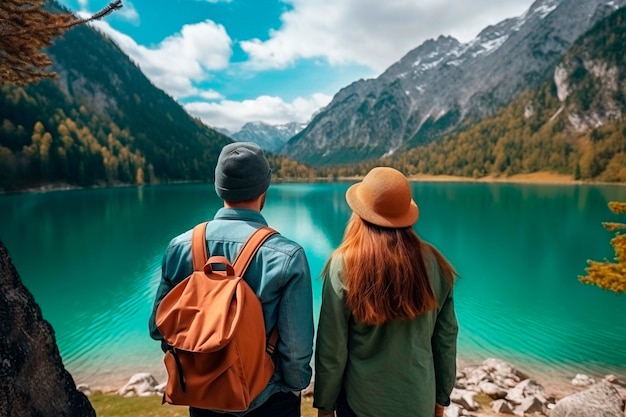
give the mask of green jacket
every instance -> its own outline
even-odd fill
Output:
[[[441,274],[434,256],[427,251],[426,262],[433,290],[439,307],[413,320],[392,321],[378,326],[368,326],[355,322],[345,303],[342,275],[343,263],[340,257],[332,258],[328,274],[324,279],[320,316],[316,342],[314,402],[313,406],[325,413],[330,413],[334,410],[340,390],[344,387],[348,403],[359,417],[433,417],[435,401],[443,405],[450,405],[449,396],[455,383],[456,371],[456,343],[458,328],[452,294],[452,288]]]

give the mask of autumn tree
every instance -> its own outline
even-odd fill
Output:
[[[604,222],[603,225],[607,230],[616,233],[611,242],[615,252],[615,262],[610,262],[606,259],[604,262],[588,261],[588,267],[585,269],[588,275],[579,277],[580,281],[587,284],[596,285],[601,288],[612,291],[616,293],[622,293],[626,292],[626,234],[621,234],[620,231],[626,229],[626,224],[613,222]],[[609,205],[610,210],[616,214],[626,214],[626,202],[611,202]]]
[[[50,59],[42,49],[52,44],[54,38],[62,34],[67,30],[75,26],[99,19],[122,7],[122,0],[115,0],[102,10],[88,18],[79,18],[70,13],[54,13],[43,8],[45,0],[0,0],[0,83],[6,83],[25,84],[45,78],[53,78],[57,74],[44,71],[51,63]]]

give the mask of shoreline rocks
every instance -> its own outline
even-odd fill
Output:
[[[581,417],[618,416],[623,417],[624,403],[626,396],[626,387],[615,375],[608,375],[598,383],[592,378],[584,374],[577,374],[571,381],[568,393],[560,398],[550,393],[539,383],[528,375],[505,362],[497,359],[489,358],[479,365],[466,367],[458,372],[455,387],[451,396],[451,401],[462,409],[458,412],[455,410],[450,413],[446,409],[446,416],[492,416],[501,415],[566,417],[571,416]],[[479,409],[473,404],[467,402],[468,393],[472,393],[476,396],[482,395],[484,404]],[[570,404],[575,404],[576,414],[570,414]],[[618,409],[621,414],[614,414]],[[459,400],[459,392],[463,393]],[[577,399],[580,394],[582,400]]]
[[[466,366],[458,370],[455,386],[451,395],[451,403],[445,412],[445,417],[489,417],[509,415],[526,416],[575,417],[624,417],[624,408],[626,396],[626,385],[614,375],[608,375],[598,382],[584,374],[576,374],[571,381],[566,394],[554,394],[524,372],[499,359],[488,358],[479,365]],[[140,373],[132,376],[126,384],[115,393],[126,397],[135,396],[162,395],[165,388],[165,383],[159,383],[150,373]],[[313,395],[313,382],[301,394],[306,397]],[[91,389],[83,384],[78,388],[88,396]]]
[[[164,393],[166,382],[160,384],[150,373],[139,373],[134,375],[133,375],[125,385],[117,391],[117,394],[125,397],[136,396],[162,395]]]
[[[583,391],[566,397],[557,402],[550,415],[552,417],[566,417],[575,415],[577,417],[624,417],[624,399],[614,384],[604,380],[599,383],[595,384]]]

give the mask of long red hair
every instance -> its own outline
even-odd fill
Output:
[[[343,240],[333,255],[337,254],[342,256],[344,265],[343,274],[344,284],[346,288],[346,303],[356,320],[367,325],[378,325],[394,320],[413,319],[437,307],[424,258],[425,253],[429,251],[434,255],[443,276],[452,285],[456,274],[455,270],[436,248],[420,240],[412,227],[394,229],[376,226],[353,214],[346,228]],[[328,272],[330,262],[325,266],[324,277]]]

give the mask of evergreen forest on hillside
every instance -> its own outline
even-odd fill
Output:
[[[25,86],[0,84],[0,187],[6,189],[20,189],[58,183],[82,186],[127,183],[141,184],[167,180],[211,180],[205,177],[214,164],[220,149],[229,139],[192,118],[169,96],[154,86],[115,44],[89,27],[76,27],[65,33],[63,39],[46,50],[54,62],[53,69],[58,75],[58,80],[44,80]]]
[[[121,184],[145,184],[178,181],[211,181],[219,152],[231,139],[190,116],[174,99],[153,85],[134,62],[125,55],[114,42],[90,26],[80,25],[68,30],[43,52],[54,62],[48,73],[55,72],[57,77],[19,84],[0,80],[0,191],[14,191],[52,187],[81,186],[105,186]],[[312,176],[307,167],[279,156],[272,156],[271,160],[275,175],[307,177]],[[70,13],[54,2],[47,4],[55,13]]]

